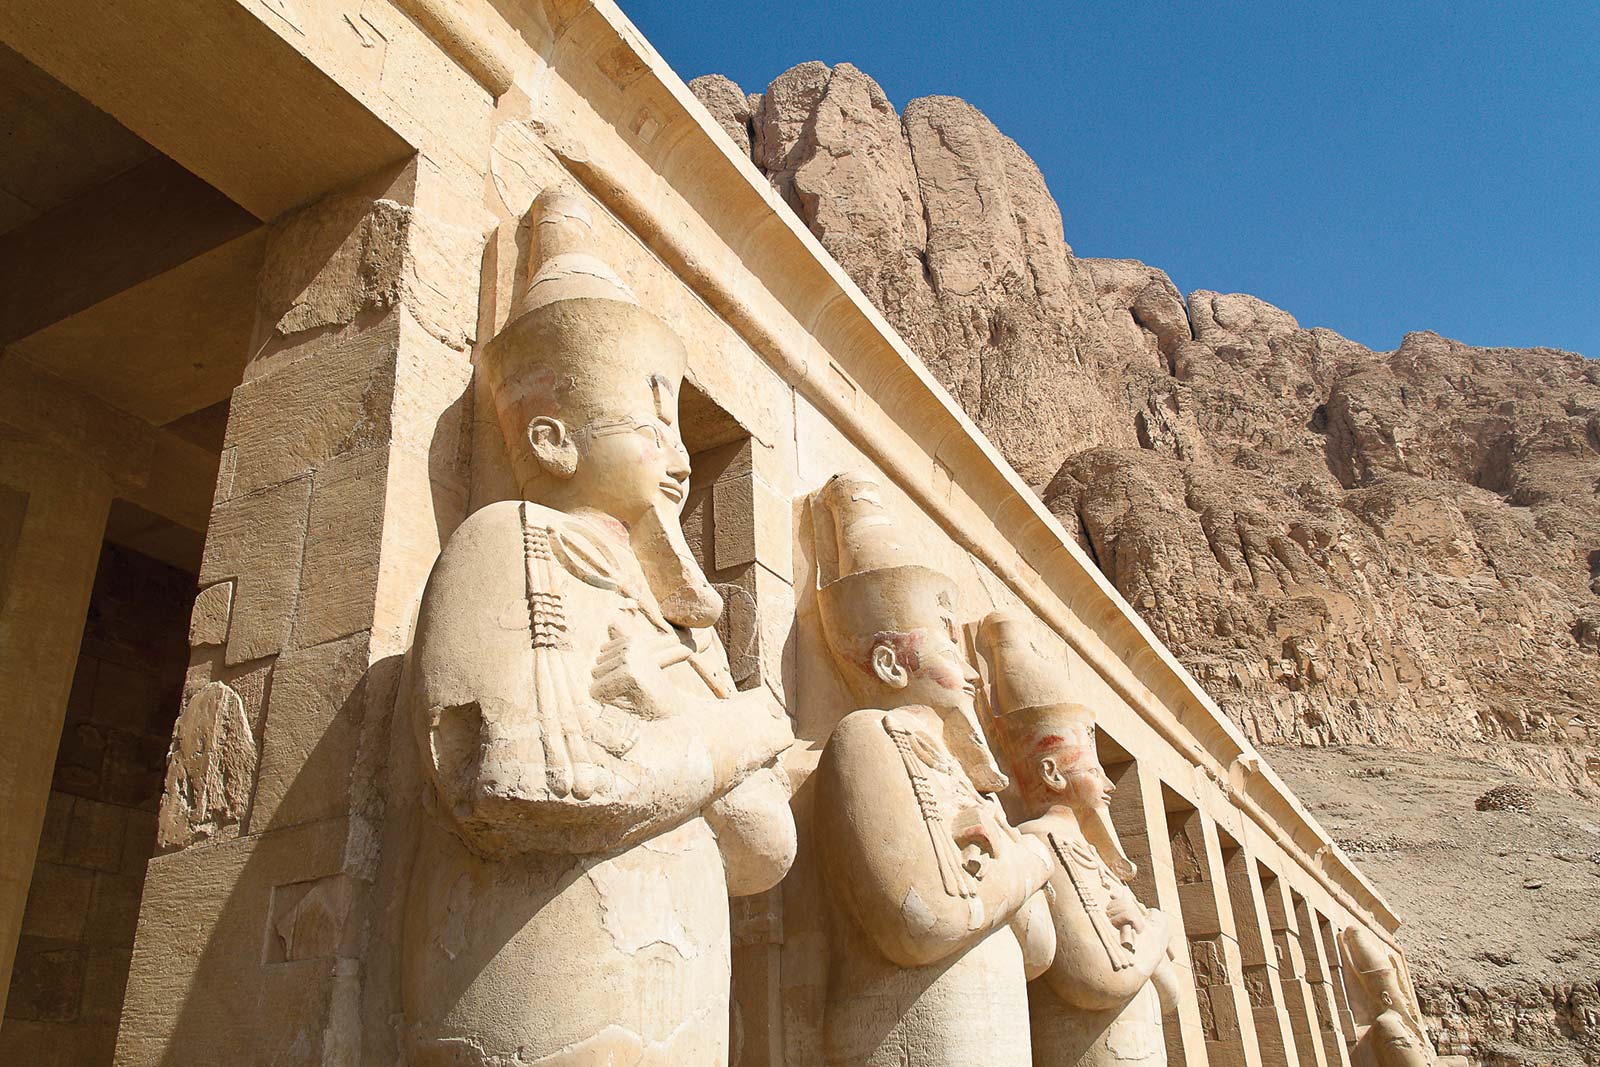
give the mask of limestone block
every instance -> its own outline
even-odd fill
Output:
[[[116,872],[122,868],[124,840],[129,813],[129,808],[80,797],[72,805],[71,819],[62,850],[63,862],[76,866],[107,872]]]
[[[274,887],[272,895],[271,928],[267,950],[267,962],[278,963],[312,959],[332,959],[341,954],[342,940],[346,935],[345,922],[350,906],[351,888],[346,875],[331,875],[324,878]]]
[[[85,925],[85,943],[98,949],[120,947],[131,949],[134,942],[143,877],[142,871],[135,874],[98,873],[95,877],[92,898]]]
[[[364,688],[360,685],[367,666],[368,635],[361,633],[336,641],[283,654],[275,666],[263,738],[261,761],[251,818],[252,831],[276,829],[343,814],[350,808],[349,784],[363,713]]]
[[[229,666],[276,653],[289,641],[312,487],[310,477],[301,478],[217,505],[212,514],[199,576],[202,586],[234,578],[235,592],[225,660]]]
[[[467,515],[471,463],[470,390],[472,367],[467,359],[430,336],[405,313],[401,322],[401,345],[396,361],[393,427],[385,494],[382,558],[372,622],[376,656],[403,652],[409,641],[409,632],[418,597],[445,538]]]
[[[793,570],[791,502],[762,480],[750,476],[719,479],[713,488],[714,565],[720,570],[759,561],[775,574],[787,577]]]
[[[398,327],[391,318],[348,336],[305,348],[310,353],[244,382],[233,393],[226,441],[233,454],[231,490],[222,500],[241,496],[310,473],[345,452],[381,445],[388,441],[390,408],[393,394],[393,360]]]
[[[94,871],[57,864],[40,863],[35,866],[32,882],[22,920],[22,933],[27,936],[75,941],[82,937],[92,896]]]
[[[196,598],[191,618],[189,640],[191,645],[225,645],[231,611],[234,584],[231,580],[208,586],[201,590]]]
[[[78,946],[60,941],[24,935],[19,941],[8,997],[5,1024],[6,1037],[13,1042],[8,1050],[16,1055],[33,1044],[26,1032],[19,1034],[15,1025],[18,1021],[41,1022],[67,1022],[77,1017],[84,981],[84,954]],[[19,1058],[16,1062],[51,1062],[47,1059]],[[60,1027],[43,1031],[46,1035],[59,1033]],[[38,1051],[49,1054],[42,1041]]]
[[[342,455],[315,473],[300,584],[290,647],[305,648],[364,630],[371,625],[379,568],[385,515],[384,498],[388,458],[384,451],[369,450]]]
[[[790,680],[786,667],[796,615],[795,593],[784,578],[774,574],[763,566],[758,565],[753,568],[757,614],[757,650],[760,678],[787,707]]]
[[[339,872],[348,831],[346,820],[330,820],[158,856],[151,861],[146,877],[138,935],[128,981],[119,1041],[120,1063],[163,1063],[180,1039],[185,1063],[225,1063],[237,1060],[242,1049],[295,1050],[285,1063],[353,1062],[320,1060],[308,1050],[320,1049],[326,1007],[334,982],[327,960],[282,964],[261,963],[270,932],[271,903],[275,886],[313,881]]]
[[[202,687],[189,700],[177,720],[169,758],[166,784],[161,803],[157,841],[159,849],[181,848],[199,839],[215,837],[223,828],[240,823],[245,815],[257,762],[256,741],[238,693],[223,682],[213,682]]]
[[[464,350],[475,336],[478,270],[484,234],[446,223],[394,201],[335,195],[297,212],[278,224],[270,240],[261,275],[259,298],[261,318],[279,337],[351,324],[362,311],[405,305],[434,336],[454,348]]]

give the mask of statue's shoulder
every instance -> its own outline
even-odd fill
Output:
[[[486,505],[469,516],[448,539],[435,570],[447,572],[497,573],[503,570],[523,575],[528,557],[551,559],[565,570],[590,583],[605,587],[618,571],[615,546],[608,544],[606,536],[591,524],[550,507],[529,501],[505,500]]]
[[[881,747],[892,745],[885,725],[892,713],[881,709],[860,709],[845,715],[835,727],[826,745],[842,752],[858,749],[864,746]]]

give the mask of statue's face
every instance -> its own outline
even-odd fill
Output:
[[[594,421],[574,435],[577,450],[576,489],[584,500],[630,525],[652,508],[664,507],[671,515],[680,513],[689,488],[690,462],[676,427],[654,414]]]

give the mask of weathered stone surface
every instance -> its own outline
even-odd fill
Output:
[[[695,79],[688,85],[715,120],[744,152],[749,153],[751,146],[751,111],[749,99],[732,80],[717,74],[710,74]]]
[[[256,742],[239,694],[223,682],[214,682],[202,687],[187,703],[178,720],[169,757],[166,785],[161,804],[158,843],[162,849],[179,848],[198,839],[214,837],[224,827],[237,824],[245,817],[258,757]]]

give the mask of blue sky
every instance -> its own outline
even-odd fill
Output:
[[[1392,349],[1409,330],[1430,329],[1473,344],[1548,345],[1600,357],[1600,3],[1193,3],[857,2],[794,0],[771,4],[714,0],[619,0],[627,13],[683,78],[719,71],[753,92],[798,61],[852,62],[877,79],[898,109],[919,95],[954,94],[975,104],[1035,158],[1063,211],[1067,239],[1078,255],[1138,258],[1168,271],[1179,288],[1250,292],[1288,310],[1307,326],[1326,326],[1377,349]]]

